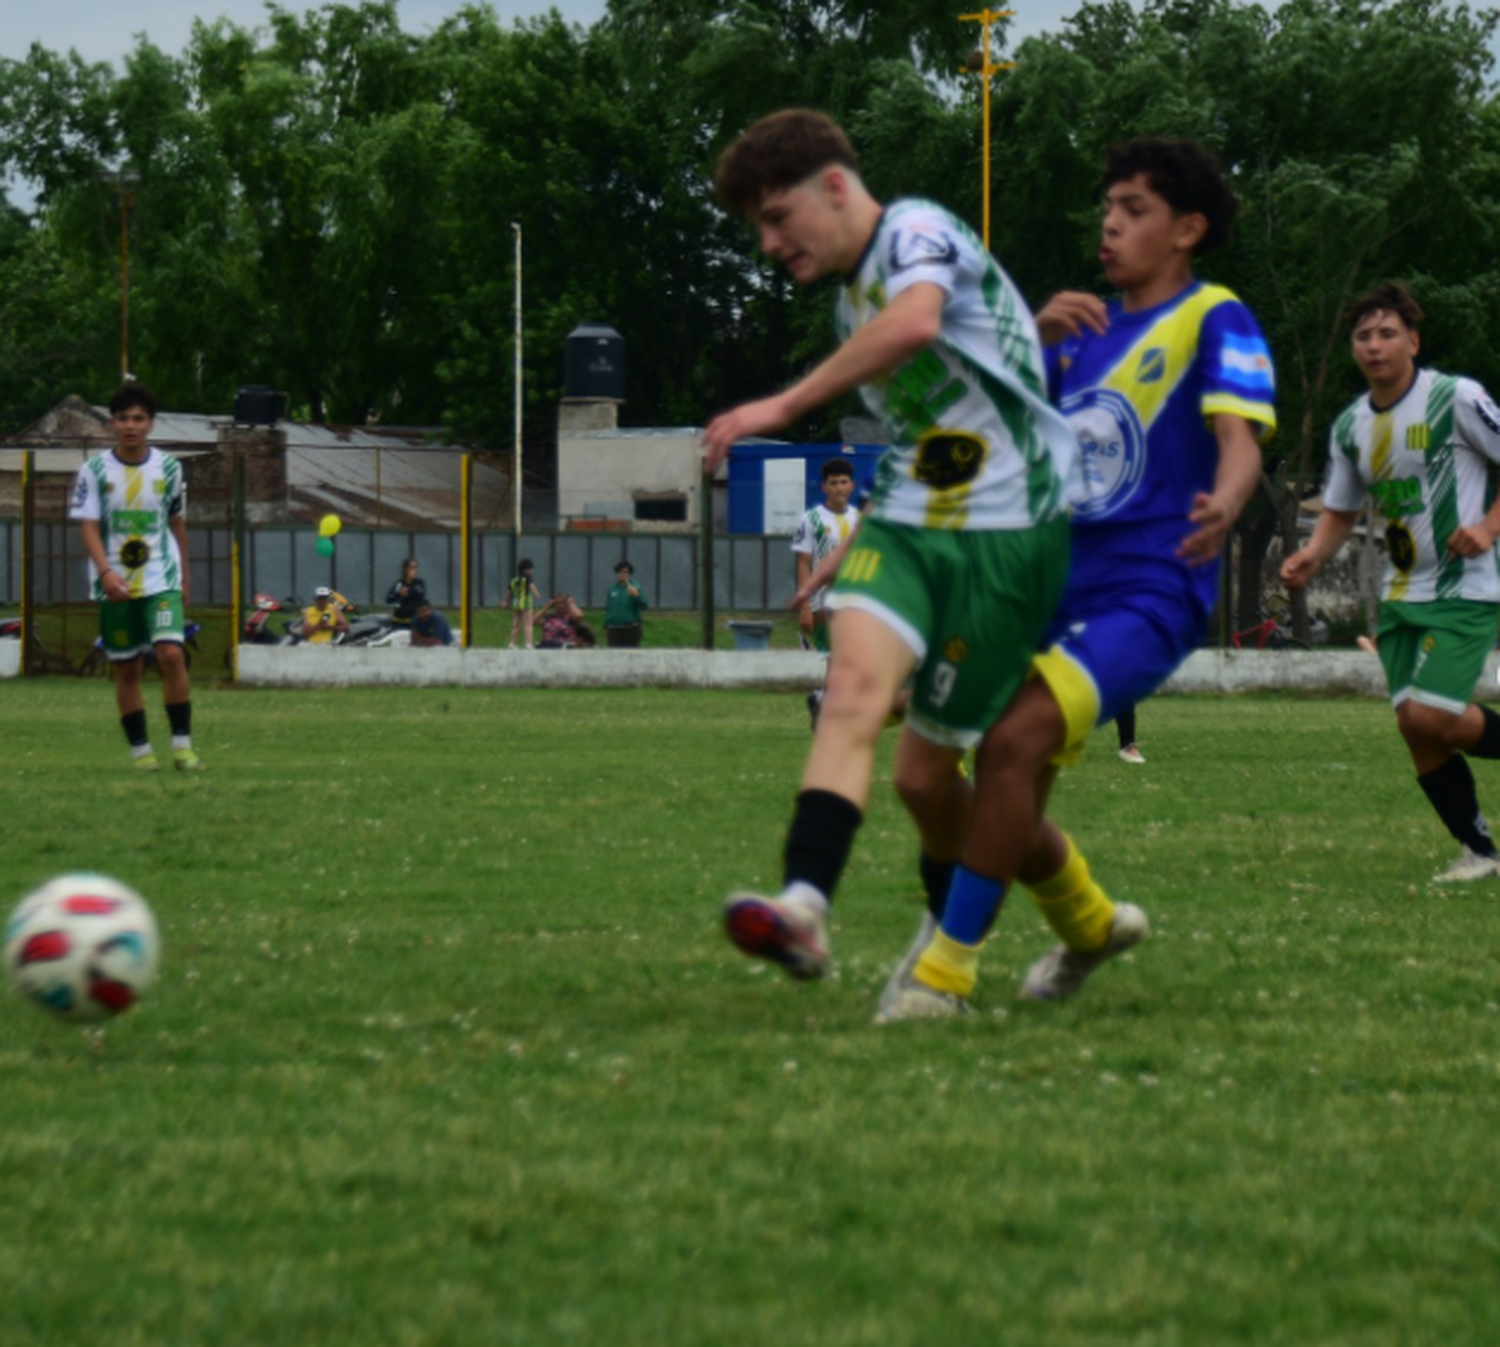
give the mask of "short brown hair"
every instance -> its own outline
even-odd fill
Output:
[[[138,407],[144,410],[150,419],[155,420],[158,412],[158,403],[153,393],[142,384],[132,381],[122,384],[112,395],[107,406],[113,417],[130,408]]]
[[[859,158],[845,132],[827,115],[810,109],[788,109],[770,115],[754,123],[719,155],[715,177],[716,192],[726,208],[747,216],[756,210],[768,194],[792,188],[824,168],[837,165],[859,172]]]
[[[1424,312],[1404,283],[1387,281],[1377,286],[1354,301],[1348,309],[1347,318],[1348,329],[1351,334],[1370,316],[1379,312],[1389,312],[1400,318],[1407,328],[1414,331],[1419,329],[1425,317]]]

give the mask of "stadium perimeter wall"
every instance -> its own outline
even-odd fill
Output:
[[[800,651],[597,650],[593,651],[517,651],[493,649],[361,649],[243,646],[239,650],[241,683],[258,686],[334,686],[379,685],[550,687],[593,688],[643,686],[698,688],[755,687],[809,689],[820,684],[824,665],[817,655]],[[1266,690],[1293,690],[1385,696],[1384,679],[1377,659],[1361,651],[1282,652],[1201,650],[1194,653],[1163,690],[1168,693],[1233,693]],[[1478,695],[1499,691],[1500,655],[1490,654]]]
[[[589,652],[434,649],[388,649],[240,646],[240,679],[246,686],[289,687],[358,686],[467,686],[592,688],[646,686],[696,688],[754,687],[808,689],[822,681],[822,660],[803,651],[598,650]],[[1272,652],[1203,650],[1196,652],[1167,684],[1165,693],[1238,693],[1270,689],[1385,696],[1384,682],[1377,660],[1359,651]],[[1490,654],[1476,695],[1480,698],[1500,697],[1500,655]],[[0,640],[0,679],[19,675],[20,642]]]

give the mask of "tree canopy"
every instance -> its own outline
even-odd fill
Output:
[[[877,195],[929,195],[977,222],[981,192],[980,79],[958,71],[979,30],[933,0],[611,0],[606,19],[585,33],[554,14],[505,26],[486,5],[467,6],[423,37],[402,31],[395,0],[371,0],[298,14],[271,5],[263,28],[199,23],[180,54],[139,41],[118,70],[40,48],[0,66],[0,169],[35,190],[28,208],[0,207],[0,431],[16,431],[69,391],[103,399],[119,375],[123,228],[129,229],[130,364],[175,410],[222,412],[245,382],[286,389],[295,415],[338,423],[440,424],[479,447],[509,442],[516,225],[524,242],[525,435],[540,450],[549,444],[567,333],[582,322],[609,322],[625,337],[630,424],[701,424],[724,405],[783,383],[829,346],[828,292],[802,292],[756,256],[752,232],[717,208],[710,184],[716,152],[753,118],[783,105],[820,105],[850,128]],[[1273,9],[1232,0],[1105,0],[1081,5],[1058,33],[1023,41],[992,86],[993,248],[1035,305],[1061,286],[1096,288],[1097,179],[1105,146],[1138,133],[1194,136],[1222,157],[1244,205],[1235,243],[1204,265],[1256,311],[1277,359],[1282,430],[1264,504],[1277,522],[1317,478],[1329,416],[1354,390],[1340,315],[1351,294],[1389,275],[1410,280],[1430,314],[1426,348],[1434,359],[1500,388],[1500,108],[1490,76],[1497,14],[1439,0],[1291,0]],[[846,403],[794,431],[829,438]],[[122,192],[116,171],[128,162],[140,181]]]

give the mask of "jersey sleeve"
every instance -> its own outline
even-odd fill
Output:
[[[791,540],[790,549],[794,554],[811,554],[814,550],[811,515],[805,513],[798,521]]]
[[[1500,408],[1481,385],[1471,379],[1460,379],[1455,400],[1455,424],[1463,441],[1491,462],[1500,463]]]
[[[1269,349],[1249,309],[1236,299],[1216,305],[1204,318],[1200,336],[1200,355],[1203,380],[1200,409],[1205,419],[1224,412],[1240,416],[1253,424],[1262,443],[1273,435],[1277,424],[1274,405],[1275,377]]]
[[[912,286],[923,282],[935,284],[949,297],[958,292],[964,273],[979,274],[978,263],[973,248],[949,219],[939,212],[919,207],[902,211],[890,224],[881,243],[886,253],[882,263],[887,298],[892,299]]]
[[[1350,419],[1346,412],[1336,420],[1329,437],[1329,461],[1323,492],[1323,502],[1326,508],[1342,512],[1356,512],[1363,507],[1367,494],[1367,487],[1360,474],[1354,444],[1346,438]]]
[[[70,502],[70,516],[74,521],[89,520],[98,521],[102,518],[101,499],[97,480],[89,465],[85,463],[80,469],[76,478]]]
[[[182,515],[185,509],[185,489],[184,476],[180,460],[170,456],[165,456],[164,473],[167,486],[167,513],[169,518],[176,518]]]

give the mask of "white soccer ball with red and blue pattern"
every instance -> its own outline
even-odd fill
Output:
[[[3,959],[13,987],[43,1010],[63,1020],[81,1024],[103,1021],[130,1009],[154,981],[159,959],[159,937],[151,909],[138,893],[116,880],[95,874],[70,874],[49,881],[24,898],[12,913],[5,930]]]

